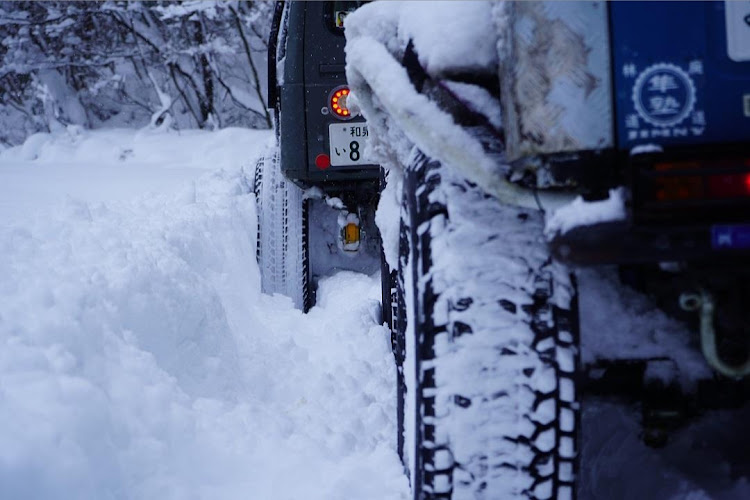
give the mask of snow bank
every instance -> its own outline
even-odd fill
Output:
[[[156,168],[183,167],[205,169],[229,168],[237,165],[238,155],[245,146],[247,153],[243,155],[246,160],[252,158],[268,137],[269,131],[229,128],[214,133],[198,130],[171,130],[155,131],[147,128],[137,131],[126,129],[115,129],[88,131],[76,126],[68,126],[63,132],[55,134],[42,133],[34,134],[19,146],[0,151],[0,166],[14,162],[35,160],[40,164],[66,165],[95,162],[101,165],[147,163]]]
[[[25,146],[4,151],[0,159],[0,186],[11,175],[16,185],[36,194],[35,186],[46,182],[37,169],[45,162],[58,173],[76,165],[77,197],[59,203],[40,196],[34,200],[39,216],[30,221],[0,210],[0,410],[0,498],[49,499],[234,499],[405,499],[408,485],[395,452],[395,371],[387,332],[376,319],[379,279],[358,275],[338,275],[321,284],[320,305],[304,316],[293,308],[287,297],[261,295],[255,253],[256,224],[255,201],[249,185],[255,162],[245,151],[262,148],[271,135],[240,131],[213,134],[143,135],[121,132],[32,138]],[[148,176],[183,161],[197,172],[191,180],[176,180],[160,193],[100,202],[98,190],[119,190],[98,178],[87,185],[86,176],[102,169],[128,172],[133,158],[142,158],[141,183],[150,187]],[[114,154],[118,147],[133,148],[125,161]],[[223,164],[227,168],[206,174],[200,170]],[[117,185],[122,172],[110,181]]]
[[[237,159],[249,160],[257,156],[271,136],[268,131],[240,129],[225,129],[215,133],[197,130],[156,132],[145,129],[141,131],[118,129],[89,132],[77,127],[70,127],[58,134],[37,134],[29,138],[23,145],[0,151],[0,227],[13,221],[29,223],[36,213],[48,211],[69,199],[112,204],[158,193],[174,194],[185,186],[184,181],[195,181],[209,170],[238,168]]]

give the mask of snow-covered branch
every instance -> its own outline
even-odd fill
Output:
[[[39,116],[56,116],[65,123],[91,127],[109,125],[142,127],[168,112],[173,126],[180,128],[224,126],[270,127],[271,122],[265,105],[263,64],[259,64],[264,55],[273,5],[266,2],[159,1],[154,2],[120,1],[92,2],[59,0],[42,2],[0,2],[0,125],[0,140],[12,144],[22,142],[29,134],[50,128]],[[58,75],[42,103],[35,82],[40,82],[41,75]],[[37,115],[42,108],[56,111]],[[165,109],[165,95],[171,100]]]

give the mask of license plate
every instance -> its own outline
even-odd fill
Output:
[[[355,123],[334,123],[329,125],[330,157],[332,166],[368,165],[364,158],[363,152],[368,133],[367,123],[363,122]]]
[[[727,39],[727,51],[730,59],[739,62],[750,61],[750,1],[746,0],[729,0],[724,2],[725,8]]]
[[[717,225],[712,227],[712,245],[713,249],[750,249],[750,225]]]

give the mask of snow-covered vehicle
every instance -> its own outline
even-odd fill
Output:
[[[348,110],[347,101],[350,92],[345,80],[344,39],[343,23],[346,15],[362,3],[354,1],[327,2],[277,2],[269,42],[268,88],[269,104],[273,111],[277,142],[256,164],[254,189],[258,202],[259,221],[257,255],[260,266],[263,292],[289,295],[299,309],[306,310],[314,303],[315,283],[319,277],[337,269],[348,269],[372,274],[380,268],[380,243],[373,217],[377,201],[380,170],[377,165],[366,162],[362,152],[369,127],[363,118]]]
[[[580,382],[588,380],[600,390],[628,390],[643,400],[645,436],[655,444],[674,421],[704,404],[734,404],[746,397],[750,367],[748,294],[750,235],[750,9],[748,2],[373,2],[347,17],[347,76],[353,99],[369,123],[368,157],[386,167],[387,179],[377,214],[390,276],[384,308],[392,327],[394,350],[399,367],[399,447],[416,498],[575,498]],[[577,289],[567,264],[618,264],[627,280],[652,294],[664,309],[693,322],[712,375],[691,394],[682,393],[672,377],[680,368],[667,357],[604,360],[593,366],[579,367]]]

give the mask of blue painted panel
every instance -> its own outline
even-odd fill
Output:
[[[750,113],[747,108],[750,97],[750,61],[737,62],[729,59],[724,2],[610,2],[613,52],[613,74],[618,144],[622,150],[641,144],[659,144],[664,146],[726,142],[748,142],[750,149]]]
[[[711,240],[713,249],[750,249],[750,225],[718,225],[712,227],[712,235]]]

